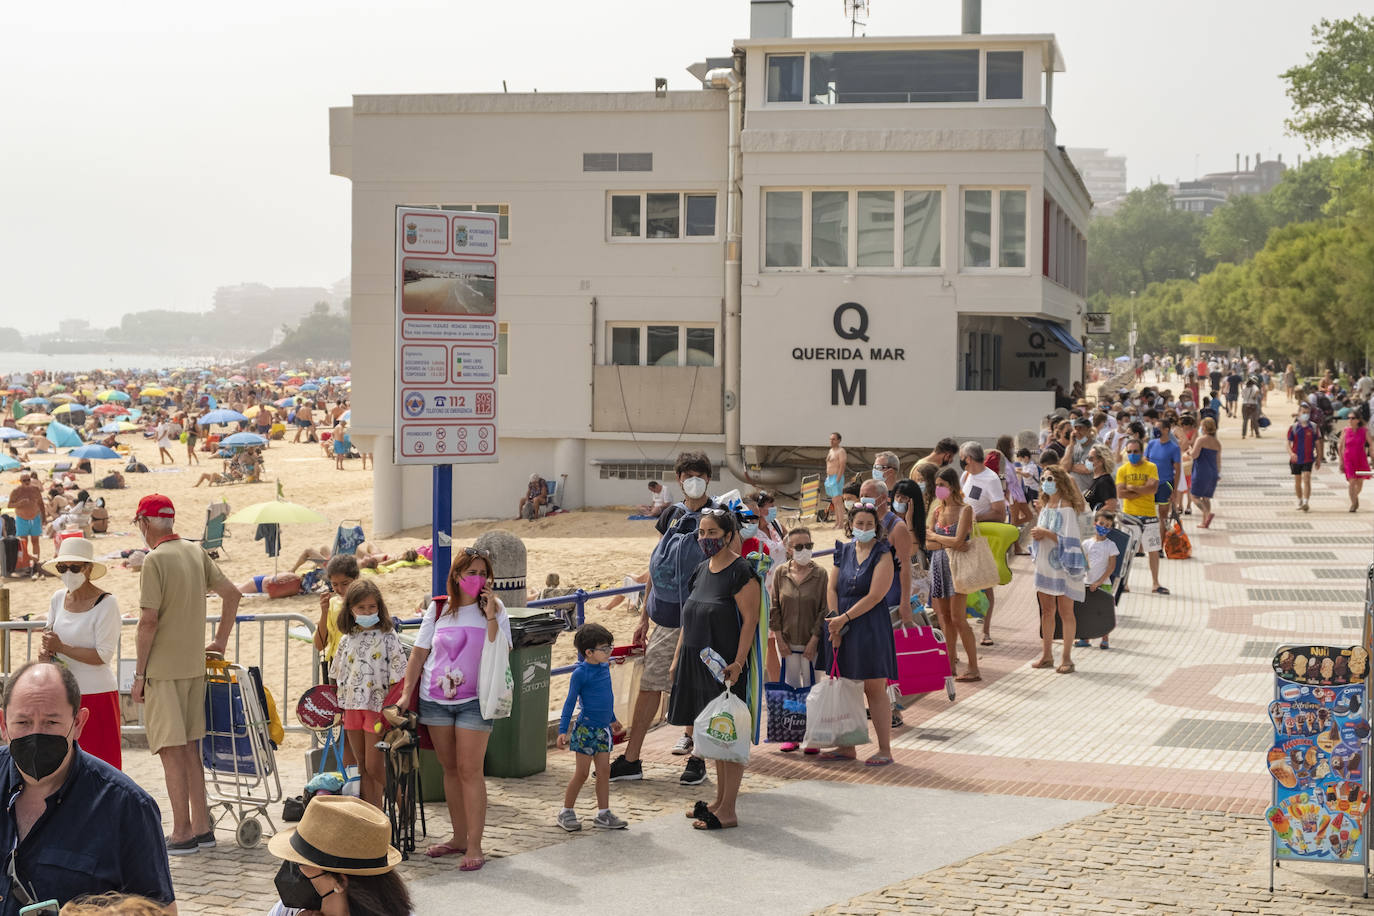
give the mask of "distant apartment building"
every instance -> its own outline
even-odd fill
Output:
[[[1234,171],[1209,173],[1193,181],[1181,181],[1171,187],[1170,192],[1175,209],[1197,212],[1209,215],[1232,195],[1261,194],[1270,190],[1280,182],[1286,169],[1280,153],[1275,160],[1263,161],[1259,153],[1255,154],[1252,168],[1250,156],[1246,155],[1242,170],[1242,156],[1238,152]]]
[[[1125,156],[1111,156],[1105,148],[1068,148],[1067,152],[1083,180],[1095,207],[1100,207],[1124,197],[1127,192],[1127,160]]]

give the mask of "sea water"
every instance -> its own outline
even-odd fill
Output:
[[[25,373],[41,370],[58,374],[87,372],[92,370],[131,369],[155,370],[182,367],[199,367],[217,363],[216,358],[204,355],[169,355],[162,353],[121,353],[115,352],[50,354],[0,350],[0,375],[8,376],[13,373]]]

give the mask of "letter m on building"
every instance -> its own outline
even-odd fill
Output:
[[[1045,378],[1047,373],[1046,361],[1030,361],[1028,364],[1028,378]]]
[[[860,368],[853,371],[852,381],[846,382],[844,370],[840,369],[832,369],[831,376],[831,406],[838,406],[842,397],[845,406],[853,406],[857,397],[858,406],[866,406],[866,369]]]

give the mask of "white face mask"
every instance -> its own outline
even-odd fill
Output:
[[[797,549],[793,551],[793,560],[800,565],[809,565],[811,562],[813,551],[812,549]]]
[[[700,477],[691,477],[683,480],[681,485],[685,496],[690,499],[696,499],[701,497],[706,493],[707,483],[705,479]]]
[[[60,574],[61,580],[68,591],[74,591],[81,587],[86,581],[86,577],[84,573],[78,572],[64,572]]]

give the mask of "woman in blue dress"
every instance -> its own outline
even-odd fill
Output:
[[[885,600],[895,572],[891,545],[882,537],[877,509],[872,501],[860,501],[848,513],[847,529],[853,540],[836,543],[834,566],[829,575],[827,628],[823,631],[823,658],[828,669],[836,664],[840,677],[862,681],[872,724],[877,736],[878,753],[865,760],[870,767],[891,764],[891,707],[887,689],[888,681],[897,679],[895,645],[889,611]],[[828,760],[855,760],[858,754],[853,746],[841,746],[821,757]]]
[[[1201,433],[1194,443],[1190,455],[1193,461],[1190,488],[1193,499],[1197,501],[1204,514],[1200,527],[1209,528],[1214,516],[1212,509],[1212,501],[1219,478],[1221,445],[1216,435],[1216,422],[1208,416],[1201,421]]]

